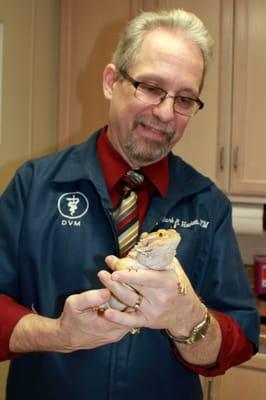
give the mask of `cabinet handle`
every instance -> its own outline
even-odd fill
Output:
[[[238,159],[239,151],[239,147],[235,147],[234,149],[233,156],[233,167],[236,171],[238,167]]]
[[[220,170],[224,170],[224,147],[223,145],[220,149],[220,153],[219,164]]]

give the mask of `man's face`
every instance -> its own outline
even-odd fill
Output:
[[[164,157],[181,138],[190,118],[173,111],[173,98],[167,98],[158,105],[146,104],[134,96],[135,88],[127,79],[117,79],[117,72],[113,64],[109,64],[106,68],[104,74],[104,91],[106,98],[111,101],[110,106],[109,124],[107,134],[114,147],[133,168],[153,163]],[[166,31],[156,30],[147,34],[138,53],[136,62],[127,71],[130,76],[136,80],[148,83],[166,90],[171,95],[181,95],[189,97],[198,97],[203,74],[203,58],[200,49],[190,42],[182,33],[174,35]]]

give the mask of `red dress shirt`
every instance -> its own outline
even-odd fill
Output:
[[[245,337],[238,323],[230,317],[222,313],[213,312],[220,325],[222,333],[222,344],[216,365],[210,368],[206,368],[189,364],[182,359],[175,345],[173,343],[173,350],[178,360],[190,369],[203,375],[208,376],[214,376],[221,373],[224,373],[227,368],[245,361],[251,357],[253,353],[253,345]],[[108,139],[106,133],[104,129],[98,141],[97,149],[110,197],[114,207],[118,204],[121,194],[119,180],[130,168],[127,164],[113,148]],[[4,295],[0,295],[0,360],[10,359],[17,355],[9,351],[9,340],[16,323],[25,315],[33,311],[18,304],[11,297]],[[152,194],[154,190],[158,191],[163,198],[166,194],[168,185],[168,163],[167,157],[154,164],[141,168],[140,171],[148,178],[147,183],[138,193],[138,198],[140,219],[141,224],[147,211]]]

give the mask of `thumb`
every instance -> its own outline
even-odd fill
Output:
[[[119,261],[119,258],[113,255],[110,255],[105,258],[105,261],[109,268],[113,270],[114,271],[116,270],[116,266],[118,261]]]
[[[102,289],[85,291],[79,294],[72,295],[67,298],[66,303],[66,307],[68,307],[76,311],[77,312],[82,312],[88,310],[86,309],[96,308],[103,304],[109,300],[111,295],[109,290],[105,288]]]

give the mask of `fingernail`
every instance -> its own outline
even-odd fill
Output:
[[[107,271],[103,270],[98,273],[98,277],[103,278],[108,278],[110,275]]]
[[[105,317],[109,320],[112,320],[114,317],[115,313],[109,308],[108,308],[105,313]]]
[[[111,261],[116,258],[114,257],[116,256],[111,255],[107,255],[109,256],[106,256],[105,261]]]

